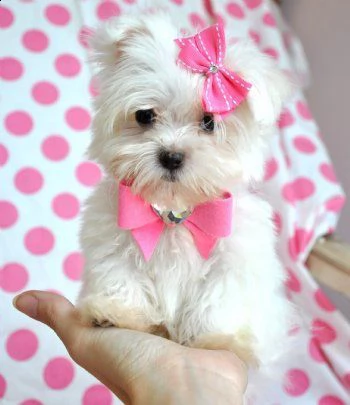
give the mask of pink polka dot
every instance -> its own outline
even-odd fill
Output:
[[[298,102],[297,103],[297,110],[300,116],[306,120],[310,120],[312,119],[312,115],[306,103],[300,101]]]
[[[0,5],[0,17],[1,15],[0,22],[0,28],[3,29],[10,27],[12,25],[14,18],[12,11],[6,7]]]
[[[286,286],[289,290],[297,293],[301,291],[301,284],[299,280],[295,274],[291,269],[287,268],[288,278],[285,284],[286,284]]]
[[[282,194],[285,200],[293,204],[295,201],[300,201],[304,200],[308,198],[314,194],[316,188],[314,182],[307,178],[303,177],[299,177],[292,182],[291,183],[287,183],[283,186],[282,190]]]
[[[247,8],[252,9],[258,8],[262,3],[262,0],[244,0],[244,2]]]
[[[333,183],[337,183],[337,179],[335,174],[333,166],[330,164],[324,163],[319,166],[319,170],[325,179]]]
[[[122,0],[125,2],[123,3],[129,4],[133,4],[137,1],[135,0]]]
[[[273,27],[277,26],[276,25],[276,22],[274,17],[270,12],[266,12],[263,17],[263,23],[268,26]]]
[[[226,9],[229,15],[238,19],[243,19],[245,15],[243,10],[241,6],[238,4],[234,2],[231,2],[227,4]]]
[[[295,121],[294,117],[288,109],[285,109],[281,115],[280,116],[278,123],[279,128],[281,129],[289,127],[293,125]]]
[[[63,193],[58,195],[53,199],[52,206],[53,210],[57,216],[63,219],[71,219],[77,216],[79,212],[80,207],[78,199],[74,195],[67,193]]]
[[[344,375],[342,379],[344,386],[348,389],[350,389],[350,373],[348,373]]]
[[[67,54],[63,54],[56,58],[55,62],[55,66],[58,73],[65,77],[71,77],[75,76],[79,73],[81,69],[81,65],[79,59],[74,56],[75,55]]]
[[[5,201],[1,201],[0,199],[0,230],[3,229],[9,228],[15,224],[18,218],[18,212],[16,207],[11,202]]]
[[[6,344],[6,349],[9,356],[13,359],[17,361],[24,361],[34,356],[38,348],[38,340],[36,336],[32,331],[26,329],[22,329],[12,333],[8,338]]]
[[[24,168],[17,172],[15,179],[15,185],[17,190],[25,194],[32,194],[38,192],[42,188],[43,184],[43,177],[37,169],[33,168]]]
[[[331,395],[327,395],[325,396],[324,396],[319,400],[317,405],[345,405],[345,403],[339,398],[335,396]]]
[[[92,28],[85,26],[83,26],[79,32],[78,39],[80,43],[84,48],[88,49],[89,47],[89,40],[93,33],[94,32]]]
[[[327,361],[326,360],[322,349],[318,340],[314,338],[311,338],[309,342],[308,350],[310,355],[313,360],[319,363],[323,363]]]
[[[110,0],[105,0],[107,1],[102,1],[99,5],[97,9],[97,15],[100,20],[106,20],[114,16],[116,16],[120,15],[121,11],[119,6],[115,2]]]
[[[19,79],[22,76],[23,72],[23,64],[17,59],[11,57],[7,57],[5,58],[1,58],[0,61],[0,77],[5,80],[12,81]]]
[[[192,26],[193,27],[196,29],[204,29],[206,25],[206,24],[202,17],[197,13],[190,13],[189,15],[189,19]]]
[[[32,96],[37,103],[44,105],[54,104],[57,99],[59,94],[58,89],[55,85],[49,82],[42,81],[35,84],[32,89]]]
[[[300,228],[296,228],[293,236],[289,238],[288,243],[288,248],[290,256],[291,257],[293,261],[297,261],[302,252],[306,251],[305,250],[308,246],[313,237],[313,231],[308,231],[304,229]]]
[[[281,215],[278,212],[274,212],[273,215],[272,219],[274,224],[275,230],[278,235],[281,233],[282,227],[282,219]]]
[[[111,393],[105,386],[98,384],[89,387],[84,393],[83,398],[83,402],[82,400],[83,405],[96,405],[94,404],[103,405],[111,405],[113,402],[113,397]]]
[[[42,31],[33,29],[26,32],[25,33],[22,38],[22,42],[25,48],[30,51],[35,52],[42,52],[48,47],[49,41],[47,35],[43,32]]]
[[[70,279],[74,281],[80,280],[83,271],[84,263],[84,259],[83,255],[79,252],[74,252],[70,254],[65,258],[63,265],[64,274]]]
[[[311,140],[304,136],[298,136],[294,138],[293,142],[294,146],[299,152],[307,154],[311,154],[315,152],[316,151],[316,147],[314,143]]]
[[[57,390],[66,388],[72,382],[74,375],[74,368],[72,364],[68,359],[62,357],[58,357],[49,361],[46,366],[44,370],[44,378],[45,382],[49,388]]]
[[[269,180],[277,173],[278,169],[278,163],[276,159],[274,158],[272,158],[265,162],[265,168],[264,181],[268,181]]]
[[[0,145],[0,167],[4,166],[8,160],[8,152],[5,146],[1,144]]]
[[[47,159],[54,161],[60,161],[67,157],[69,150],[69,145],[65,138],[61,136],[57,135],[53,135],[46,138],[43,142],[41,146],[42,152]]]
[[[36,227],[27,232],[25,236],[24,242],[26,247],[29,252],[35,255],[43,255],[49,253],[52,249],[54,245],[54,237],[52,233],[49,229],[42,227]]]
[[[334,306],[324,292],[320,289],[319,289],[315,291],[314,296],[315,300],[321,309],[326,310],[324,311],[330,312],[335,311],[335,307]]]
[[[332,343],[336,338],[337,337],[335,329],[330,325],[326,322],[320,319],[315,319],[312,324],[312,331],[313,335],[317,340],[323,344],[330,343]]]
[[[325,204],[325,208],[330,211],[333,212],[337,213],[340,212],[343,207],[345,203],[345,197],[340,195],[330,198]]]
[[[275,48],[269,47],[264,49],[263,48],[263,52],[267,55],[276,60],[279,58],[279,54],[277,50]]]
[[[4,266],[0,271],[0,286],[5,292],[12,293],[17,292],[25,288],[28,282],[29,276],[28,272],[23,265],[16,263],[9,263],[4,265]]]
[[[63,26],[68,24],[70,20],[70,14],[69,10],[65,7],[61,5],[56,4],[52,4],[47,7],[45,11],[46,18],[53,24],[59,26]]]
[[[258,45],[260,44],[261,40],[260,34],[258,32],[251,30],[250,29],[249,34],[250,38]]]
[[[171,0],[171,2],[175,4],[180,6],[181,5],[183,4],[183,0]]]
[[[308,376],[304,370],[298,369],[291,369],[286,373],[284,381],[284,390],[287,394],[291,396],[296,397],[303,395],[308,389],[310,385],[310,381]]]
[[[98,165],[92,162],[84,162],[80,164],[79,164],[76,169],[76,176],[80,183],[84,185],[84,186],[88,186],[91,187],[97,185],[97,183],[101,180],[102,176],[101,170]]]
[[[72,107],[66,111],[65,117],[68,125],[73,129],[79,131],[85,130],[89,128],[91,120],[91,118],[89,112],[85,109],[81,107]]]
[[[7,384],[5,379],[0,373],[0,399],[4,397],[6,390]],[[0,7],[0,11],[1,13],[1,9]]]
[[[28,399],[20,403],[20,405],[43,405],[43,403],[42,402],[35,399]]]
[[[5,119],[5,126],[8,132],[14,135],[20,136],[29,134],[28,133],[32,130],[33,126],[33,121],[30,115],[23,111],[15,111],[8,114]]]

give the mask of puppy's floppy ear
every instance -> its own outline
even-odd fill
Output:
[[[236,72],[241,75],[244,79],[252,84],[252,87],[248,94],[247,101],[255,120],[263,125],[271,125],[275,123],[281,112],[284,104],[292,93],[292,86],[287,77],[278,67],[275,61],[270,57],[264,54],[251,42],[237,42],[228,49],[227,55],[228,65]]]
[[[88,41],[92,51],[92,62],[96,64],[99,67],[103,67],[114,66],[120,55],[121,44],[138,32],[142,33],[145,29],[140,19],[132,16],[124,16],[110,19],[96,30],[91,36]]]

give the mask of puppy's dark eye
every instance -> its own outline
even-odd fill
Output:
[[[140,110],[136,111],[135,116],[135,118],[137,122],[140,126],[148,126],[152,125],[155,119],[156,115],[153,109],[148,109],[144,110]]]
[[[200,124],[202,129],[208,132],[213,132],[215,127],[215,124],[213,116],[209,114],[205,114]]]

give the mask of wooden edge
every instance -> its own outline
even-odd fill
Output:
[[[312,253],[330,265],[337,268],[341,271],[350,275],[350,245],[339,240],[334,237],[329,235],[321,238],[317,241],[312,251]]]
[[[306,262],[306,264],[313,276],[318,280],[334,290],[339,292],[350,298],[350,245],[349,245],[330,236],[326,236],[319,239],[316,243]]]

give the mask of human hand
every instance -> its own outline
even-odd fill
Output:
[[[73,360],[93,375],[116,394],[126,404],[155,404],[184,404],[199,405],[218,403],[223,404],[242,404],[247,378],[247,373],[244,363],[231,352],[191,349],[157,336],[125,329],[88,327],[81,324],[74,306],[64,297],[48,292],[28,291],[15,298],[14,305],[18,310],[35,319],[44,323],[53,329],[64,344]]]

